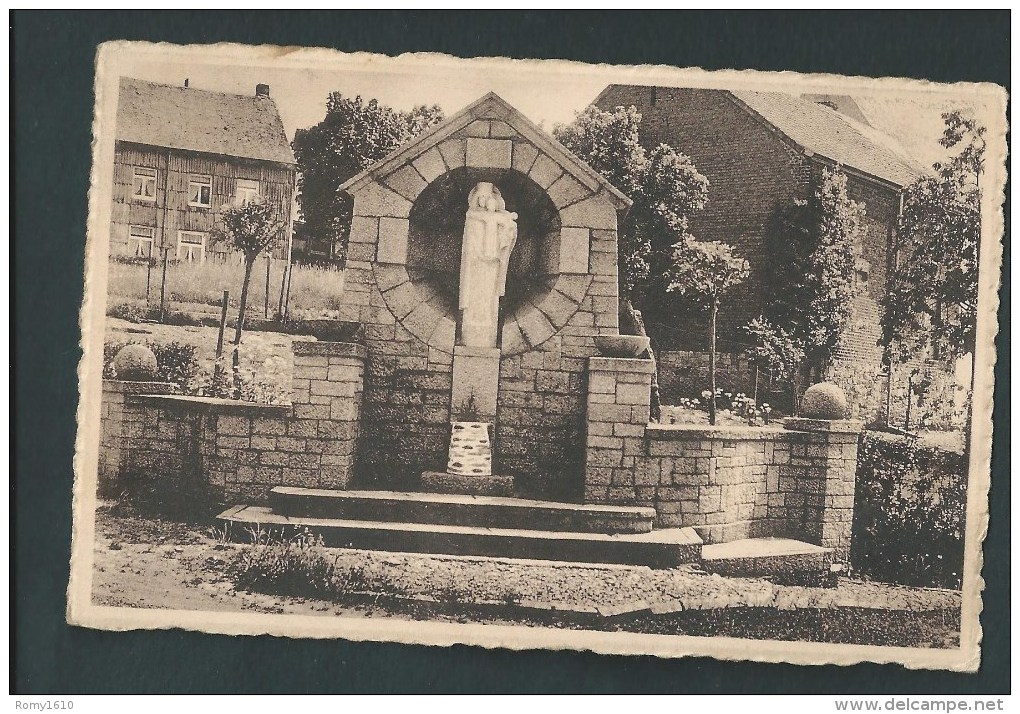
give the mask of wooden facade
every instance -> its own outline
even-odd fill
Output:
[[[194,152],[178,149],[143,145],[118,141],[115,148],[111,230],[111,255],[138,255],[140,241],[131,237],[152,234],[152,257],[162,259],[161,249],[166,249],[170,260],[197,260],[232,259],[233,254],[223,245],[212,242],[212,231],[222,209],[236,201],[239,182],[256,180],[259,195],[278,203],[286,222],[285,234],[272,255],[286,260],[292,232],[291,220],[296,171],[293,165],[268,161]],[[133,188],[135,169],[155,171],[155,192],[152,200],[136,197]],[[189,190],[192,179],[210,179],[209,207],[189,205]],[[201,251],[191,248],[200,237],[203,242]],[[140,252],[145,255],[147,247],[143,239]]]

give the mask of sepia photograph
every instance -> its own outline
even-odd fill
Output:
[[[69,624],[109,630],[179,628],[216,633],[734,659],[810,664],[896,662],[915,668],[973,671],[980,665],[981,545],[987,526],[993,375],[1006,172],[1006,92],[996,85],[754,71],[725,71],[417,54],[390,56],[316,49],[111,42],[98,48],[81,362]]]

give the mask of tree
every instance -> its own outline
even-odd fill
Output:
[[[921,176],[906,190],[895,249],[898,260],[885,301],[883,324],[886,341],[901,359],[925,353],[950,363],[974,349],[978,287],[978,248],[980,237],[981,174],[984,164],[985,128],[958,111],[943,114],[945,129],[940,144],[947,149],[958,149],[947,162],[934,164],[935,176]]]
[[[408,112],[397,111],[372,99],[366,102],[361,96],[347,97],[338,92],[333,92],[327,97],[326,117],[314,127],[296,130],[293,146],[298,166],[298,199],[304,234],[342,264],[345,257],[353,208],[352,201],[338,190],[343,183],[405,143],[443,120],[443,110],[438,106],[417,106]]]
[[[260,254],[271,251],[280,241],[286,221],[278,205],[261,197],[257,196],[243,202],[226,207],[220,214],[219,222],[212,231],[213,241],[226,243],[229,247],[241,253],[244,259],[244,273],[241,289],[239,311],[235,332],[233,362],[236,376],[239,359],[238,351],[241,339],[246,310],[251,275],[255,262]]]
[[[766,232],[766,273],[769,277],[763,302],[762,315],[744,327],[755,343],[745,352],[755,366],[766,371],[775,379],[791,379],[796,403],[802,363],[807,360],[817,363],[829,359],[852,315],[856,284],[856,263],[859,245],[864,235],[865,205],[849,198],[846,174],[838,166],[823,171],[807,200],[798,200],[777,210]]]
[[[662,273],[675,244],[689,240],[688,223],[691,215],[702,208],[707,200],[708,180],[699,173],[691,160],[668,145],[660,144],[649,156],[639,141],[640,114],[635,107],[616,107],[611,113],[590,105],[577,115],[570,125],[556,125],[552,133],[557,140],[632,200],[633,204],[618,232],[618,251],[620,306],[620,328],[622,333],[647,336],[644,324],[634,306],[635,301],[664,292]],[[652,394],[652,419],[658,419],[659,405],[657,376],[653,375]],[[649,355],[654,362],[654,352],[650,347]]]
[[[729,246],[716,241],[710,242],[689,241],[676,246],[673,263],[668,274],[668,290],[676,292],[694,303],[708,309],[709,313],[708,332],[709,357],[710,425],[716,425],[716,320],[722,296],[731,288],[747,279],[749,272],[749,266],[746,260],[736,257]]]
[[[556,139],[632,200],[633,205],[618,233],[621,317],[634,323],[633,301],[649,290],[649,278],[655,279],[653,263],[669,262],[675,244],[689,240],[688,225],[690,217],[707,202],[708,179],[699,173],[691,160],[668,145],[661,144],[649,155],[638,141],[641,115],[634,107],[617,107],[611,113],[591,105],[577,115],[572,123],[555,127],[553,133]],[[635,324],[621,326],[632,329]]]

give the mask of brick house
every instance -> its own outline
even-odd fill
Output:
[[[116,134],[111,232],[111,255],[160,258],[163,249],[171,261],[194,262],[228,258],[227,248],[213,244],[210,234],[221,208],[256,194],[277,202],[287,219],[286,238],[273,254],[278,258],[289,257],[290,219],[295,188],[296,164],[268,85],[259,84],[251,96],[221,93],[192,88],[171,86],[130,78],[120,79]]]
[[[759,315],[768,278],[765,271],[765,233],[778,211],[807,196],[824,168],[840,164],[847,176],[850,197],[866,205],[865,235],[860,244],[857,275],[860,285],[851,320],[829,364],[816,366],[811,380],[823,376],[843,382],[861,408],[864,419],[877,413],[889,399],[882,363],[880,304],[886,288],[903,189],[922,173],[922,168],[896,148],[892,140],[873,128],[850,97],[823,95],[799,97],[777,93],[623,85],[610,85],[592,102],[602,110],[633,105],[642,114],[640,142],[649,150],[664,142],[687,154],[710,182],[708,205],[692,220],[691,231],[698,239],[724,241],[751,264],[752,276],[726,299],[719,314],[719,344],[724,369],[719,385],[748,392],[754,387],[751,369],[740,355],[747,341],[740,328]],[[678,397],[679,382],[694,383],[707,373],[705,318],[700,314],[656,314],[646,311],[646,323],[662,350],[664,398]]]

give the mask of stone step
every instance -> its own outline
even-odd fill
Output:
[[[278,532],[283,535],[306,528],[321,537],[328,546],[385,551],[487,556],[573,562],[641,565],[657,568],[668,568],[699,561],[702,541],[691,528],[664,529],[635,534],[608,534],[448,525],[443,524],[387,522],[307,517],[290,517],[275,513],[270,508],[253,506],[234,506],[217,517],[234,539],[244,543],[251,529]]]
[[[655,513],[651,508],[605,506],[550,502],[504,497],[430,493],[378,491],[351,491],[289,487],[276,487],[269,493],[269,502],[274,512],[283,515],[363,521],[419,523],[487,528],[526,529],[588,533],[646,533],[652,530]]]
[[[827,580],[831,574],[833,549],[786,538],[750,538],[703,546],[701,551],[702,567],[707,571],[727,576],[740,577],[762,577],[778,582],[812,584]]]

